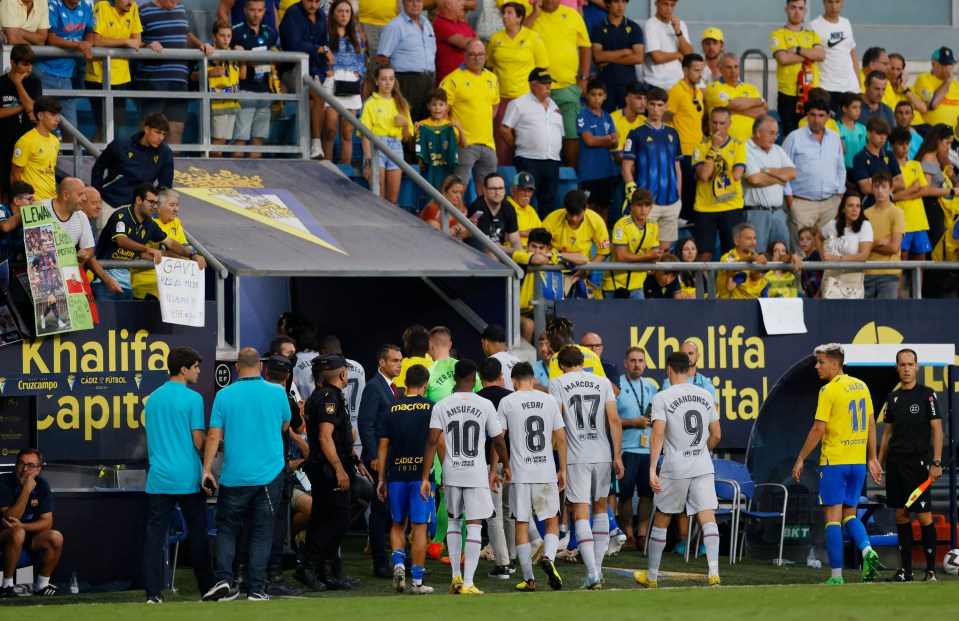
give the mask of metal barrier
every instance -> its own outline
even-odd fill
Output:
[[[572,269],[562,265],[531,266],[527,268],[530,272],[550,271],[557,272],[621,271],[626,272],[692,272],[696,279],[696,299],[703,299],[704,292],[714,299],[716,295],[715,273],[723,271],[744,271],[755,270],[757,264],[742,262],[676,262],[649,264],[602,262],[585,264]],[[884,269],[895,269],[912,274],[912,299],[921,299],[922,275],[923,271],[959,271],[959,262],[911,261],[864,261],[850,262],[828,261],[803,262],[800,271],[840,270],[845,271]],[[545,329],[546,306],[540,278],[535,278],[533,289],[533,314],[536,337]],[[797,271],[793,263],[781,262],[770,262],[762,266],[768,270]]]
[[[371,159],[375,162],[379,151],[398,166],[415,184],[440,206],[441,218],[444,234],[448,233],[448,216],[452,216],[460,225],[465,227],[498,261],[512,270],[514,276],[507,281],[508,316],[506,330],[510,346],[518,345],[520,339],[519,318],[519,289],[523,272],[507,253],[489,239],[467,218],[462,214],[435,188],[412,167],[396,154],[377,136],[365,126],[338,101],[304,73],[302,79],[309,90],[322,99],[357,130],[363,137],[370,141],[372,146]],[[378,166],[371,166],[374,175],[371,185],[371,191],[378,193]]]
[[[768,93],[769,87],[769,58],[763,50],[755,48],[746,50],[740,57],[740,80],[745,82],[746,66],[746,61],[748,57],[755,55],[759,56],[762,63],[762,96],[764,100],[769,101]]]
[[[205,158],[212,151],[224,151],[227,145],[212,145],[210,127],[211,118],[210,103],[217,100],[284,102],[290,101],[297,102],[297,140],[295,145],[238,145],[229,147],[230,152],[286,154],[308,158],[310,148],[309,101],[301,87],[294,93],[281,94],[244,92],[228,93],[214,93],[209,91],[208,60],[298,64],[303,72],[308,71],[308,55],[298,52],[250,51],[216,51],[209,57],[200,50],[165,49],[160,53],[147,48],[138,49],[93,47],[92,51],[94,59],[103,60],[103,90],[81,89],[47,89],[44,94],[62,98],[102,99],[111,103],[114,96],[138,100],[162,98],[199,101],[199,143],[176,145],[180,151],[201,153]],[[115,89],[110,84],[110,59],[149,61],[199,61],[199,91],[180,92]],[[80,52],[48,46],[32,46],[37,58],[84,58]],[[103,105],[103,142],[98,146],[103,147],[116,137],[113,105]],[[68,143],[60,146],[64,152],[71,148]],[[82,146],[90,151],[89,145]]]

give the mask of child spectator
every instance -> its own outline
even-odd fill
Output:
[[[460,178],[451,174],[445,178],[439,188],[442,195],[463,215],[467,217],[467,208],[462,199],[466,186]],[[438,230],[442,230],[442,211],[436,201],[430,201],[419,215],[421,219]],[[471,236],[468,230],[457,221],[452,215],[448,215],[449,234],[455,238],[461,240]]]
[[[362,106],[360,93],[366,71],[366,61],[358,34],[353,5],[349,0],[336,0],[332,5],[328,15],[329,47],[334,59],[332,66],[328,68],[326,81],[323,86],[354,116]],[[353,126],[345,119],[341,119],[335,109],[327,107],[325,113],[325,128],[323,140],[323,150],[332,160],[333,146],[338,124],[340,140],[340,164],[351,164],[353,151]]]
[[[691,295],[684,292],[677,272],[656,271],[647,277],[643,285],[644,295],[646,299],[687,299],[695,297],[695,292]],[[666,263],[679,262],[679,258],[675,255],[671,254],[665,254],[661,257],[661,261]]]
[[[839,133],[842,140],[844,152],[844,161],[847,172],[847,179],[852,180],[853,159],[865,147],[867,140],[865,126],[858,122],[861,113],[862,105],[861,94],[847,91],[839,96],[841,115],[839,126]]]
[[[365,103],[361,117],[361,123],[382,139],[399,160],[403,158],[403,142],[410,141],[412,124],[409,105],[400,90],[393,68],[388,65],[378,65],[374,72],[375,90]],[[379,168],[380,196],[395,204],[398,198],[402,173],[398,165],[383,153],[379,152],[376,164]],[[363,176],[369,181],[372,177],[371,142],[363,137],[362,144],[364,159]]]
[[[800,229],[798,235],[800,248],[804,255],[804,260],[813,262],[822,261],[821,257],[816,245],[816,238],[819,232],[815,226],[808,226]],[[820,287],[822,280],[822,271],[818,270],[803,270],[800,277],[804,297],[812,299],[818,297]]]
[[[876,203],[864,212],[873,229],[873,243],[867,261],[899,261],[903,237],[906,230],[904,213],[892,202],[893,181],[892,176],[887,170],[880,170],[874,174],[870,180]],[[899,294],[901,270],[867,270],[864,281],[864,298],[869,299],[897,299]]]
[[[246,78],[247,64],[232,60],[209,60],[208,65],[208,85],[211,93],[238,93],[240,80]],[[223,99],[213,99],[211,103],[211,144],[224,144],[232,138],[237,115],[240,105],[237,100]],[[232,26],[224,20],[215,20],[211,30],[215,50],[229,50],[232,37]],[[194,72],[193,79],[199,79],[199,72]],[[211,153],[211,157],[221,157],[220,153]],[[236,50],[243,50],[242,46],[236,46]]]
[[[904,213],[906,225],[906,232],[903,238],[901,248],[901,259],[925,260],[927,255],[932,249],[928,233],[929,225],[922,198],[928,194],[927,188],[929,184],[924,173],[920,162],[908,158],[912,137],[909,129],[898,127],[891,132],[889,140],[894,154],[899,164],[905,188],[894,193],[895,203]]]
[[[59,125],[61,108],[58,101],[48,96],[41,96],[34,101],[33,112],[37,119],[37,125],[18,140],[14,148],[11,166],[11,181],[24,181],[32,185],[35,190],[34,197],[37,202],[57,197],[55,172],[60,144],[59,139],[52,133]]]
[[[752,269],[747,272],[739,272],[730,278],[729,283],[735,283],[735,288],[731,289],[728,296],[729,299],[753,299],[766,298],[770,297],[770,284],[767,278],[770,271],[761,265],[758,269]],[[765,252],[761,255],[765,256],[767,261],[771,261],[772,257],[769,252]]]
[[[612,261],[617,262],[642,263],[657,263],[664,254],[660,245],[658,224],[649,221],[649,216],[654,206],[654,195],[646,188],[636,189],[631,198],[629,212],[615,223],[612,236]],[[605,297],[621,299],[643,299],[644,292],[643,287],[648,272],[640,271],[617,272],[607,271],[604,276],[603,287]]]
[[[772,271],[765,277],[769,284],[769,288],[768,297],[794,298],[799,297],[798,293],[796,276],[795,272],[776,269]],[[785,242],[781,240],[773,240],[769,245],[770,261],[777,262],[787,261],[789,255],[788,248]]]
[[[437,88],[431,90],[427,97],[427,106],[431,117],[418,122],[415,127],[416,141],[416,154],[422,168],[425,172],[424,176],[431,185],[438,187],[453,171],[458,162],[459,148],[469,146],[459,121],[451,120],[449,114],[448,96],[444,89]]]
[[[596,79],[588,81],[586,94],[587,106],[580,111],[576,121],[576,128],[579,138],[578,176],[580,189],[587,193],[587,207],[593,209],[606,221],[608,209],[612,199],[613,189],[616,185],[616,171],[612,155],[619,147],[619,138],[610,114],[601,108],[607,96],[605,84],[601,81]]]

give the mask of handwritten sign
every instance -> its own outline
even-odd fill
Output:
[[[203,272],[197,263],[191,260],[165,257],[155,266],[162,321],[168,323],[198,327],[203,327],[205,323],[204,301],[205,297],[205,280]]]

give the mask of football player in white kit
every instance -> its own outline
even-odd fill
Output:
[[[452,573],[451,594],[474,595],[484,594],[474,584],[473,580],[480,556],[482,522],[492,516],[494,511],[490,488],[491,478],[485,454],[485,442],[487,435],[503,464],[500,476],[507,483],[511,480],[510,464],[503,433],[491,402],[473,393],[477,368],[475,362],[465,359],[457,362],[454,368],[455,392],[434,405],[430,422],[430,434],[425,448],[424,464],[432,464],[441,434],[445,443],[445,458],[443,462],[443,481],[449,518],[447,540]],[[430,498],[431,492],[428,469],[424,468],[421,490],[424,499]],[[462,523],[465,519],[467,526],[467,535],[465,547],[465,565],[461,573]]]
[[[524,580],[515,587],[522,591],[535,591],[529,528],[534,513],[545,525],[544,553],[539,565],[546,575],[549,586],[554,590],[562,589],[562,580],[555,567],[554,562],[558,546],[560,500],[559,492],[565,488],[567,448],[563,419],[555,399],[534,388],[534,374],[531,364],[519,361],[512,369],[512,382],[516,391],[501,400],[497,413],[500,424],[507,432],[512,462],[512,482],[510,488],[510,505],[512,516],[516,521],[515,536],[516,549]],[[554,445],[558,456],[558,471],[552,455]],[[496,455],[492,457],[491,471],[495,469]]]
[[[718,571],[719,532],[715,520],[715,511],[718,505],[714,482],[714,471],[709,452],[719,443],[721,436],[720,424],[711,393],[688,382],[689,358],[684,352],[674,352],[667,357],[666,366],[670,387],[658,393],[652,401],[652,431],[649,475],[656,508],[649,544],[648,571],[634,571],[634,580],[643,587],[652,588],[658,587],[658,571],[666,541],[666,530],[673,515],[685,510],[688,516],[695,515],[702,529],[709,571],[708,580],[709,587],[721,584]],[[655,471],[665,445],[665,457],[659,474]]]
[[[600,590],[602,582],[602,560],[609,542],[609,521],[606,509],[606,500],[610,490],[611,464],[617,478],[621,478],[624,472],[621,456],[622,429],[611,384],[608,379],[584,371],[584,354],[577,345],[567,345],[562,348],[557,357],[557,362],[563,374],[549,381],[549,392],[560,405],[567,433],[568,455],[566,501],[572,505],[579,551],[587,570],[587,576],[581,589]],[[594,522],[590,526],[590,511]],[[612,454],[609,448],[612,439]]]

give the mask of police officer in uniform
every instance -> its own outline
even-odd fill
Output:
[[[912,569],[913,532],[909,511],[915,511],[921,527],[922,546],[926,557],[926,569],[923,581],[936,582],[935,561],[937,534],[932,519],[930,489],[926,489],[909,508],[904,507],[913,490],[929,478],[935,481],[942,475],[941,459],[943,443],[942,417],[938,405],[935,390],[916,382],[919,369],[916,351],[904,349],[897,352],[896,367],[902,385],[886,398],[884,421],[886,425],[882,437],[878,458],[880,463],[885,463],[886,474],[887,506],[895,509],[901,566],[889,582],[907,582],[913,580]]]
[[[316,388],[307,401],[305,407],[310,458],[302,465],[311,483],[313,498],[312,511],[306,533],[307,560],[293,573],[298,580],[317,591],[350,589],[357,582],[343,574],[339,550],[347,531],[351,515],[350,490],[358,473],[369,479],[368,473],[353,453],[353,431],[343,389],[347,386],[348,370],[346,360],[339,354],[316,356],[312,365],[313,376]]]

